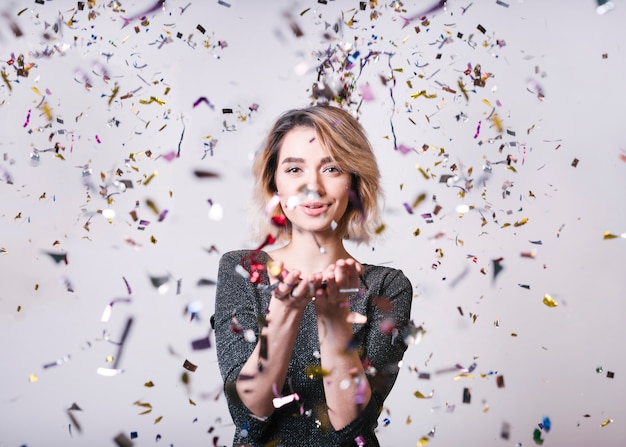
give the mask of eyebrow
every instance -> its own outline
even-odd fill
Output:
[[[304,158],[294,157],[287,157],[280,163],[282,164],[295,163],[303,163],[305,162]],[[320,164],[325,164],[334,162],[332,157],[325,157],[320,160]]]

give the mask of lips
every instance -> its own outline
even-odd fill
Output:
[[[321,202],[310,202],[301,204],[301,208],[304,213],[310,216],[315,216],[313,217],[319,216],[327,211],[329,205]]]

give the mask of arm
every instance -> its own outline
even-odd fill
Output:
[[[367,405],[371,397],[371,391],[357,347],[351,347],[353,334],[352,325],[348,320],[350,309],[348,297],[349,293],[340,292],[340,289],[358,288],[358,279],[363,267],[352,260],[339,260],[336,264],[329,267],[322,277],[317,277],[315,301],[320,344],[321,366],[330,375],[324,378],[324,387],[330,422],[335,430],[341,429],[354,420]],[[326,286],[321,287],[322,280]]]
[[[260,417],[270,416],[274,412],[273,400],[276,396],[274,390],[282,390],[284,385],[295,342],[296,337],[305,306],[294,306],[291,299],[280,300],[273,296],[269,305],[267,317],[267,324],[261,329],[261,334],[253,352],[243,366],[237,380],[236,386],[240,399],[253,414]]]
[[[241,253],[226,253],[220,261],[216,294],[215,326],[218,360],[227,395],[231,397],[232,404],[237,408],[240,400],[247,408],[235,411],[243,416],[247,410],[260,417],[268,416],[273,412],[274,384],[280,391],[283,386],[292,351],[287,346],[293,347],[302,312],[293,302],[271,298],[268,305],[266,299],[259,295],[259,289],[247,278],[235,272],[241,260]],[[254,331],[255,341],[246,341],[244,331]],[[268,324],[261,328],[260,321],[265,316]],[[280,293],[287,286],[282,285],[274,291]],[[291,277],[285,277],[284,282],[291,281]],[[299,272],[292,272],[295,277]],[[229,391],[237,391],[236,395]]]

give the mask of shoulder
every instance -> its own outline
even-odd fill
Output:
[[[363,279],[368,285],[372,286],[374,285],[381,289],[386,289],[391,288],[397,290],[403,290],[405,289],[412,290],[412,286],[410,281],[402,270],[386,266],[366,264],[364,267]]]
[[[268,257],[267,253],[263,251],[254,250],[248,249],[239,249],[237,250],[227,251],[221,255],[220,262],[221,264],[244,263],[248,263],[252,261],[260,262],[264,262]]]
[[[241,275],[246,276],[250,275],[254,271],[264,270],[259,268],[259,265],[265,265],[268,261],[269,257],[267,253],[263,251],[247,249],[241,249],[225,252],[221,257],[219,263],[219,274],[227,276],[237,272]]]

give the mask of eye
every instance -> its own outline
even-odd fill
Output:
[[[293,167],[289,167],[284,171],[287,173],[295,173],[302,172],[302,170],[300,167],[294,166]]]
[[[343,170],[337,166],[333,165],[330,165],[323,168],[323,172],[325,172],[336,175],[339,175],[343,173]]]

